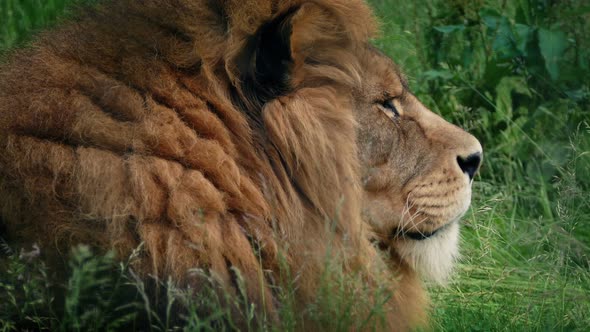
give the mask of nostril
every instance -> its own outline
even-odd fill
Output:
[[[481,153],[474,153],[465,158],[466,157],[458,156],[457,158],[457,162],[462,171],[468,175],[471,181],[478,169],[481,163],[482,157]]]

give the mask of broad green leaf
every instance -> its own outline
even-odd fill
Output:
[[[450,71],[446,70],[430,70],[422,73],[420,76],[426,80],[433,80],[438,79],[449,80],[453,78],[455,76]]]
[[[457,31],[461,31],[465,30],[465,26],[463,25],[448,25],[444,26],[440,26],[434,27],[434,29],[440,32],[445,33],[449,33]]]
[[[513,34],[509,20],[505,17],[502,17],[497,20],[496,37],[493,43],[493,47],[494,51],[498,54],[500,58],[512,58],[518,55],[518,52],[516,46],[516,42],[514,34]]]
[[[579,102],[585,99],[586,98],[590,97],[590,93],[589,88],[585,86],[575,90],[566,90],[564,91],[568,97],[574,101]]]
[[[480,10],[479,14],[485,26],[489,28],[490,29],[494,30],[498,27],[498,22],[501,18],[501,16],[498,12],[493,9],[487,8],[483,8],[485,9]]]
[[[535,28],[528,25],[520,24],[516,23],[514,28],[516,40],[516,46],[518,50],[522,54],[526,56],[528,55],[528,47],[529,42],[533,39],[534,35]]]
[[[568,45],[567,36],[563,31],[552,31],[544,29],[539,29],[538,33],[539,41],[539,48],[544,59],[546,68],[549,73],[551,78],[555,81],[559,76],[559,62],[567,48]]]

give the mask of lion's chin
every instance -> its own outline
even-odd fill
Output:
[[[453,222],[439,231],[434,235],[426,239],[418,241],[409,239],[397,240],[393,245],[399,256],[403,259],[417,272],[426,280],[445,285],[452,274],[455,264],[459,257],[458,243],[459,241],[459,222]]]

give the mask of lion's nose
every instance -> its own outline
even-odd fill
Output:
[[[468,155],[467,157],[459,156],[457,158],[457,162],[462,171],[468,175],[471,181],[477,171],[478,170],[482,160],[482,152],[478,152]]]

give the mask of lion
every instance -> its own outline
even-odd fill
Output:
[[[245,281],[247,298],[272,317],[280,305],[274,291],[285,261],[294,277],[297,305],[302,309],[317,296],[319,280],[326,268],[326,254],[347,273],[360,275],[369,289],[386,288],[391,295],[377,329],[406,330],[426,322],[428,301],[421,279],[446,280],[456,259],[460,219],[470,205],[471,183],[482,161],[482,146],[474,137],[429,111],[411,92],[399,66],[370,44],[378,30],[371,9],[361,0],[223,0],[120,0],[103,2],[79,13],[78,17],[40,35],[30,47],[14,51],[0,69],[0,215],[7,238],[14,244],[40,243],[44,249],[58,257],[79,242],[126,257],[142,243],[144,249],[135,267],[140,275],[174,280],[177,284],[198,288],[199,280],[187,272],[196,267],[214,273],[226,290],[236,293],[236,270]]]

